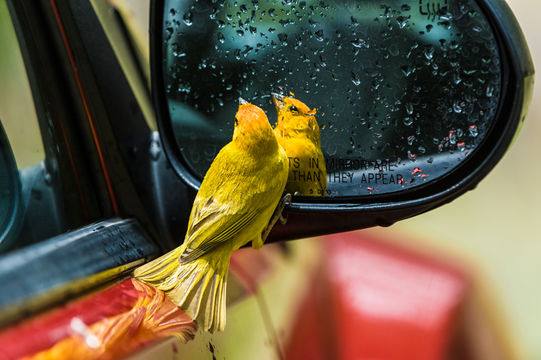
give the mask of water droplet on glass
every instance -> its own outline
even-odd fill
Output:
[[[359,38],[358,38],[354,40],[350,43],[356,48],[364,48],[368,49],[370,47],[368,43],[363,39]]]
[[[469,133],[471,137],[477,137],[479,133],[478,134],[478,129],[476,125],[471,125],[469,128]]]
[[[188,26],[191,26],[193,22],[193,15],[191,11],[189,11],[184,14],[183,19],[184,24]]]
[[[159,159],[161,153],[161,149],[160,144],[158,139],[152,139],[150,145],[150,153],[151,159],[155,161]]]
[[[361,83],[361,81],[357,74],[356,74],[352,72],[351,74],[352,76],[352,82],[355,86],[359,86]]]
[[[407,126],[408,126],[412,125],[413,121],[413,118],[411,117],[405,117],[403,120],[403,124]]]
[[[406,112],[408,115],[412,115],[414,111],[413,104],[411,103],[407,103],[406,105],[405,103],[405,108]]]
[[[452,107],[454,112],[458,114],[462,112],[462,105],[465,104],[461,101],[459,100],[453,102],[453,107]]]
[[[401,69],[403,73],[406,77],[409,77],[415,70],[415,69],[412,65],[408,64],[401,67]]]
[[[456,132],[453,130],[451,130],[447,138],[449,141],[449,143],[454,144],[452,145],[456,144],[457,138]]]
[[[174,31],[172,27],[166,27],[165,32],[166,30],[165,38],[167,41],[170,40],[171,36],[172,36],[173,32]]]
[[[320,29],[315,32],[316,38],[316,40],[321,42],[324,40],[323,36],[324,38],[324,33],[322,29]]]
[[[400,16],[398,17],[397,18],[397,22],[399,26],[400,29],[402,29],[407,26],[408,20],[409,22],[409,17]]]
[[[280,23],[282,27],[287,27],[291,22],[291,20],[287,19],[282,19],[278,21],[280,22],[278,23]]]
[[[217,35],[218,41],[223,44],[225,42],[225,38],[223,34],[220,32],[218,32]]]
[[[280,41],[280,42],[285,43],[287,40],[287,34],[283,33],[279,33],[278,36],[278,37]]]
[[[492,97],[494,93],[494,87],[492,85],[488,85],[486,89],[486,96],[488,97]]]
[[[427,60],[432,60],[434,55],[434,47],[430,46],[425,49],[424,54]]]

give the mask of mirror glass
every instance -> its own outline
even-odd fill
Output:
[[[190,1],[165,1],[163,24],[163,62],[165,94],[176,139],[186,163],[198,177],[202,178],[219,149],[231,140],[239,96],[264,109],[272,126],[277,122],[277,112],[270,93],[294,97],[313,109],[320,131],[321,147],[326,168],[316,173],[311,166],[299,167],[298,181],[324,176],[327,184],[320,196],[348,196],[390,193],[423,185],[453,170],[475,151],[490,130],[499,105],[502,84],[499,48],[489,22],[474,0],[280,1],[249,0],[225,1],[208,0]]]

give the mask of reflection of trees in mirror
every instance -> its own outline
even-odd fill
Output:
[[[188,164],[202,177],[217,152],[231,138],[236,100],[240,96],[263,107],[271,119],[275,116],[269,93],[283,89],[294,92],[296,97],[307,103],[317,105],[323,151],[327,165],[328,192],[334,196],[391,192],[406,187],[416,186],[449,172],[470,155],[486,136],[496,112],[501,94],[500,60],[497,43],[488,21],[474,0],[440,1],[440,12],[428,14],[420,8],[418,0],[354,1],[240,1],[215,4],[211,1],[166,1],[164,24],[164,63],[166,91],[176,137]],[[372,164],[372,170],[363,178],[361,172],[368,172],[368,166],[351,171],[352,164]],[[439,159],[452,159],[449,167],[442,167]]]

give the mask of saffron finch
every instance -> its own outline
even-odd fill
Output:
[[[230,257],[233,251],[251,241],[254,248],[260,248],[263,244],[268,231],[269,222],[285,188],[288,174],[288,159],[286,153],[279,144],[264,112],[260,108],[242,100],[235,117],[235,126],[232,141],[222,148],[212,163],[203,180],[193,205],[184,242],[181,246],[135,270],[134,277],[163,291],[194,320],[198,319],[208,331],[224,330],[226,322],[226,290]]]
[[[294,98],[273,93],[272,97],[278,114],[278,118],[274,131],[279,143],[285,150],[289,158],[289,174],[286,188],[287,192],[308,196],[324,196],[327,185],[327,176],[325,160],[321,149],[320,130],[315,116],[316,110],[310,108],[302,102]]]

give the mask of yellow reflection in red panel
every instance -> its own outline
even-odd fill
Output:
[[[46,359],[72,358],[83,359],[110,359],[122,357],[157,339],[171,336],[175,336],[185,342],[193,337],[197,328],[196,324],[161,291],[133,279],[129,279],[104,291],[35,318],[0,334],[0,345],[3,353],[7,358]]]

